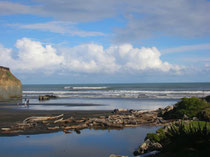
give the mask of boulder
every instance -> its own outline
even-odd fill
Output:
[[[188,120],[190,118],[185,114],[184,113],[183,118],[184,120]]]
[[[39,96],[39,100],[42,101],[44,101],[52,99],[56,99],[57,97],[53,95],[45,95],[43,96]]]
[[[146,139],[144,143],[139,147],[137,151],[134,152],[134,155],[138,155],[143,154],[148,152],[157,151],[161,150],[162,149],[162,145],[160,143],[151,141],[150,139]]]
[[[174,107],[172,106],[168,106],[164,108],[159,108],[158,112],[158,116],[162,117],[164,114],[174,109]]]
[[[113,113],[114,112],[115,113],[124,112],[128,112],[130,110],[126,109],[114,109]]]
[[[19,80],[11,73],[9,68],[4,67],[0,66],[0,101],[5,101],[13,99],[21,99],[22,97],[22,85],[20,80]]]

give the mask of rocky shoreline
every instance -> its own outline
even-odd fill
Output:
[[[160,126],[165,125],[169,123],[174,120],[164,120],[160,115],[168,109],[167,107],[166,109],[150,110],[138,110],[116,109],[113,111],[106,114],[107,115],[100,114],[93,117],[77,116],[71,116],[69,117],[64,114],[53,116],[32,116],[25,118],[22,122],[18,122],[14,123],[7,127],[0,127],[0,136],[11,136],[27,134],[31,134],[48,133],[53,132],[62,131],[66,133],[70,133],[73,131],[80,133],[81,130],[86,129],[122,129],[125,127],[150,126]]]

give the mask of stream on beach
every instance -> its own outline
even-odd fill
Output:
[[[23,135],[11,137],[0,137],[0,156],[9,157],[49,157],[47,156],[56,157],[85,157],[83,156],[92,157],[109,157],[109,155],[114,154],[120,155],[133,156],[133,153],[138,146],[143,142],[145,137],[147,133],[155,132],[159,127],[138,127],[134,128],[125,128],[121,130],[94,130],[86,129],[81,131],[81,134],[77,134],[74,132],[67,134],[61,132],[45,134],[33,135]]]

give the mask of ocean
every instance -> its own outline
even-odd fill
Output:
[[[198,97],[202,97],[210,95],[210,83],[140,83],[136,84],[73,84],[63,84],[55,85],[57,84],[49,85],[23,85],[23,99],[30,99],[30,108],[36,110],[44,109],[45,110],[111,110],[116,108],[135,109],[155,109],[166,106],[174,104],[184,97],[190,97],[194,96]],[[53,99],[46,101],[39,101],[38,98],[41,95],[52,95],[57,96],[57,99]]]

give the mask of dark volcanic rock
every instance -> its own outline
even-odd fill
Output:
[[[53,99],[56,99],[57,97],[53,95],[46,95],[42,96],[39,96],[39,100],[42,101]]]

